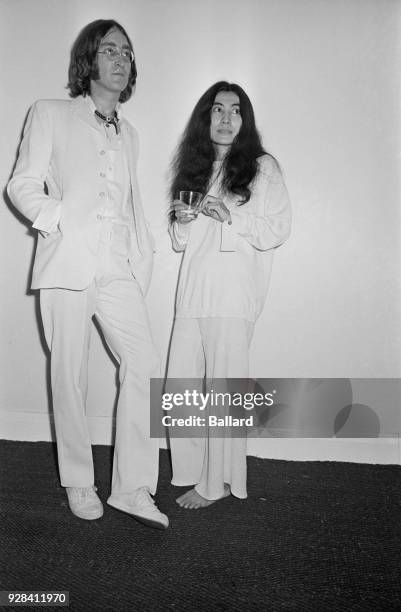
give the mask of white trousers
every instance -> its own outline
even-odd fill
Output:
[[[149,378],[160,376],[159,359],[152,340],[146,306],[139,286],[129,270],[125,240],[126,227],[104,222],[99,256],[99,265],[96,277],[88,288],[78,291],[62,289],[42,289],[40,293],[41,312],[46,340],[51,352],[51,379],[59,468],[62,487],[85,487],[94,484],[94,472],[91,445],[86,416],[87,377],[89,345],[92,316],[96,317],[105,341],[119,364],[119,381],[120,385],[116,416],[116,428],[112,484],[112,497],[121,497],[144,485],[154,495],[157,486],[159,441],[149,437]]]
[[[242,319],[217,317],[192,319],[188,318],[179,318],[175,320],[169,356],[168,378],[206,378],[212,380],[218,378],[247,378],[249,371],[249,349],[254,327],[252,323]],[[200,438],[176,438],[170,437],[170,445],[172,458],[173,474],[172,485],[185,486],[196,484],[195,488],[204,498],[212,500],[222,497],[225,483],[229,484],[234,495],[240,498],[247,498],[246,481],[246,438],[218,438],[214,437]]]

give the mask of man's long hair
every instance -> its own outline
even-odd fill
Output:
[[[171,200],[177,199],[179,190],[192,190],[206,194],[212,171],[215,158],[215,150],[210,138],[211,110],[217,94],[221,92],[233,92],[238,95],[242,120],[241,128],[223,162],[222,173],[223,171],[222,187],[224,192],[239,195],[243,204],[249,200],[251,193],[251,184],[258,171],[257,158],[265,154],[255,122],[254,112],[250,99],[242,88],[237,84],[220,81],[210,87],[201,97],[194,108],[178,147],[172,163],[172,177],[170,189]]]
[[[100,19],[90,23],[82,29],[72,47],[68,75],[68,82],[67,87],[70,91],[70,96],[74,98],[80,95],[86,96],[90,94],[90,81],[99,79],[98,70],[97,54],[100,43],[109,31],[113,29],[117,29],[125,36],[133,53],[133,48],[131,40],[123,27],[117,22],[113,20],[104,20]],[[119,102],[126,102],[130,97],[137,78],[137,72],[135,60],[131,63],[131,69],[127,87],[120,93]]]

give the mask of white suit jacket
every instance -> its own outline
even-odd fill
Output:
[[[33,289],[58,287],[77,290],[86,288],[95,277],[101,223],[97,215],[103,204],[102,196],[106,190],[106,156],[102,146],[102,134],[97,121],[86,100],[81,96],[72,100],[40,100],[33,105],[28,116],[14,173],[8,185],[8,194],[15,207],[33,223],[33,227],[43,230],[57,222],[58,228],[45,237],[39,233],[31,285]],[[136,175],[138,151],[138,140],[136,132],[130,123],[122,117],[120,123],[121,133],[128,160],[133,206],[132,237],[129,258],[131,269],[145,295],[151,277],[154,243],[144,216]]]

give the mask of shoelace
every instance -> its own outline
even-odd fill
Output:
[[[78,493],[78,497],[80,500],[85,499],[92,496],[93,498],[93,494],[97,491],[97,487],[93,486],[95,487],[86,488],[88,487],[82,488],[77,488]]]
[[[153,499],[147,491],[141,489],[137,491],[137,493],[132,498],[132,500],[139,509],[152,507],[152,509],[154,509],[155,503]]]

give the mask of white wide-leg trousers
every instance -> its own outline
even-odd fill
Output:
[[[116,428],[112,484],[112,497],[121,497],[144,485],[154,495],[157,486],[159,441],[149,437],[149,378],[160,376],[159,359],[152,340],[146,306],[139,286],[129,270],[125,249],[121,249],[121,228],[115,228],[107,222],[104,229],[99,258],[99,268],[96,277],[89,287],[80,291],[61,289],[42,289],[40,293],[41,312],[46,340],[51,352],[51,380],[60,477],[62,486],[75,487],[87,487],[94,483],[94,472],[91,445],[86,416],[87,372],[91,319],[95,316],[105,340],[119,364],[119,379],[120,385],[116,416]]]
[[[168,373],[168,378],[202,378],[206,375],[208,381],[218,378],[247,378],[249,371],[249,348],[253,333],[254,325],[245,319],[215,317],[217,318],[179,318],[175,320],[170,350]],[[178,438],[170,437],[173,472],[172,484],[179,486],[196,485],[195,489],[206,499],[214,500],[222,497],[225,483],[230,484],[232,494],[240,498],[247,498],[246,481],[246,438],[217,437],[195,438]]]

